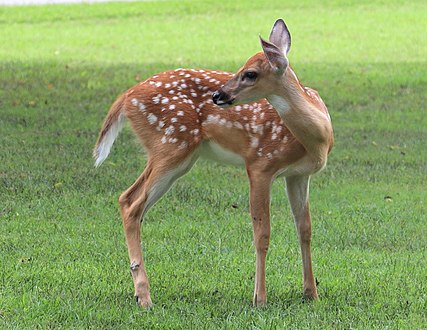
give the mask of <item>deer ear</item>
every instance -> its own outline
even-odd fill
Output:
[[[290,49],[291,45],[291,36],[289,31],[285,23],[282,19],[278,19],[273,26],[270,34],[269,41],[271,43],[275,45],[280,49],[281,49],[285,57],[288,53]]]
[[[280,48],[279,49],[276,45],[269,42],[260,37],[261,45],[266,56],[271,66],[276,73],[281,74],[284,72],[287,67],[289,63],[287,58]]]

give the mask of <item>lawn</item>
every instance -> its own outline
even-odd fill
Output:
[[[193,329],[427,329],[427,322],[427,164],[427,57],[427,3],[423,1],[267,1],[188,1],[184,0],[113,4],[0,7],[0,328]],[[320,301],[303,304],[299,248],[282,179],[275,182],[272,193],[272,237],[267,263],[268,308],[258,309],[251,307],[255,257],[248,203],[248,183],[244,169],[200,161],[147,215],[142,230],[146,267],[150,280],[154,307],[146,312],[135,305],[127,251],[116,199],[141,173],[146,159],[129,128],[119,137],[108,160],[98,169],[93,168],[92,149],[104,116],[117,95],[152,74],[177,67],[193,67],[237,71],[247,58],[259,50],[258,33],[266,37],[277,17],[284,18],[293,36],[290,62],[303,83],[318,90],[328,107],[334,124],[336,143],[325,170],[311,180],[311,204],[313,223],[312,251]]]

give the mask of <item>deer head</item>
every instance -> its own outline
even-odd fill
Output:
[[[282,84],[282,77],[289,64],[287,56],[291,45],[291,37],[288,29],[285,23],[282,19],[278,19],[273,26],[270,35],[269,42],[260,37],[260,40],[263,52],[258,53],[251,57],[232,79],[212,95],[213,100],[215,104],[221,107],[225,107],[252,102],[276,94],[281,94],[278,90]]]

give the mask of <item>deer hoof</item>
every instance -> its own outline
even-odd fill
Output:
[[[142,298],[136,295],[135,298],[137,305],[145,309],[150,309],[153,305],[150,297],[148,297]]]
[[[317,291],[316,289],[305,289],[303,295],[303,301],[313,301],[318,300],[318,296]]]

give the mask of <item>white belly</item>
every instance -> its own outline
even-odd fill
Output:
[[[239,166],[244,166],[245,164],[243,157],[233,152],[222,147],[218,144],[212,141],[205,141],[202,145],[199,152],[201,157],[206,159],[215,161],[219,163],[224,164]]]

